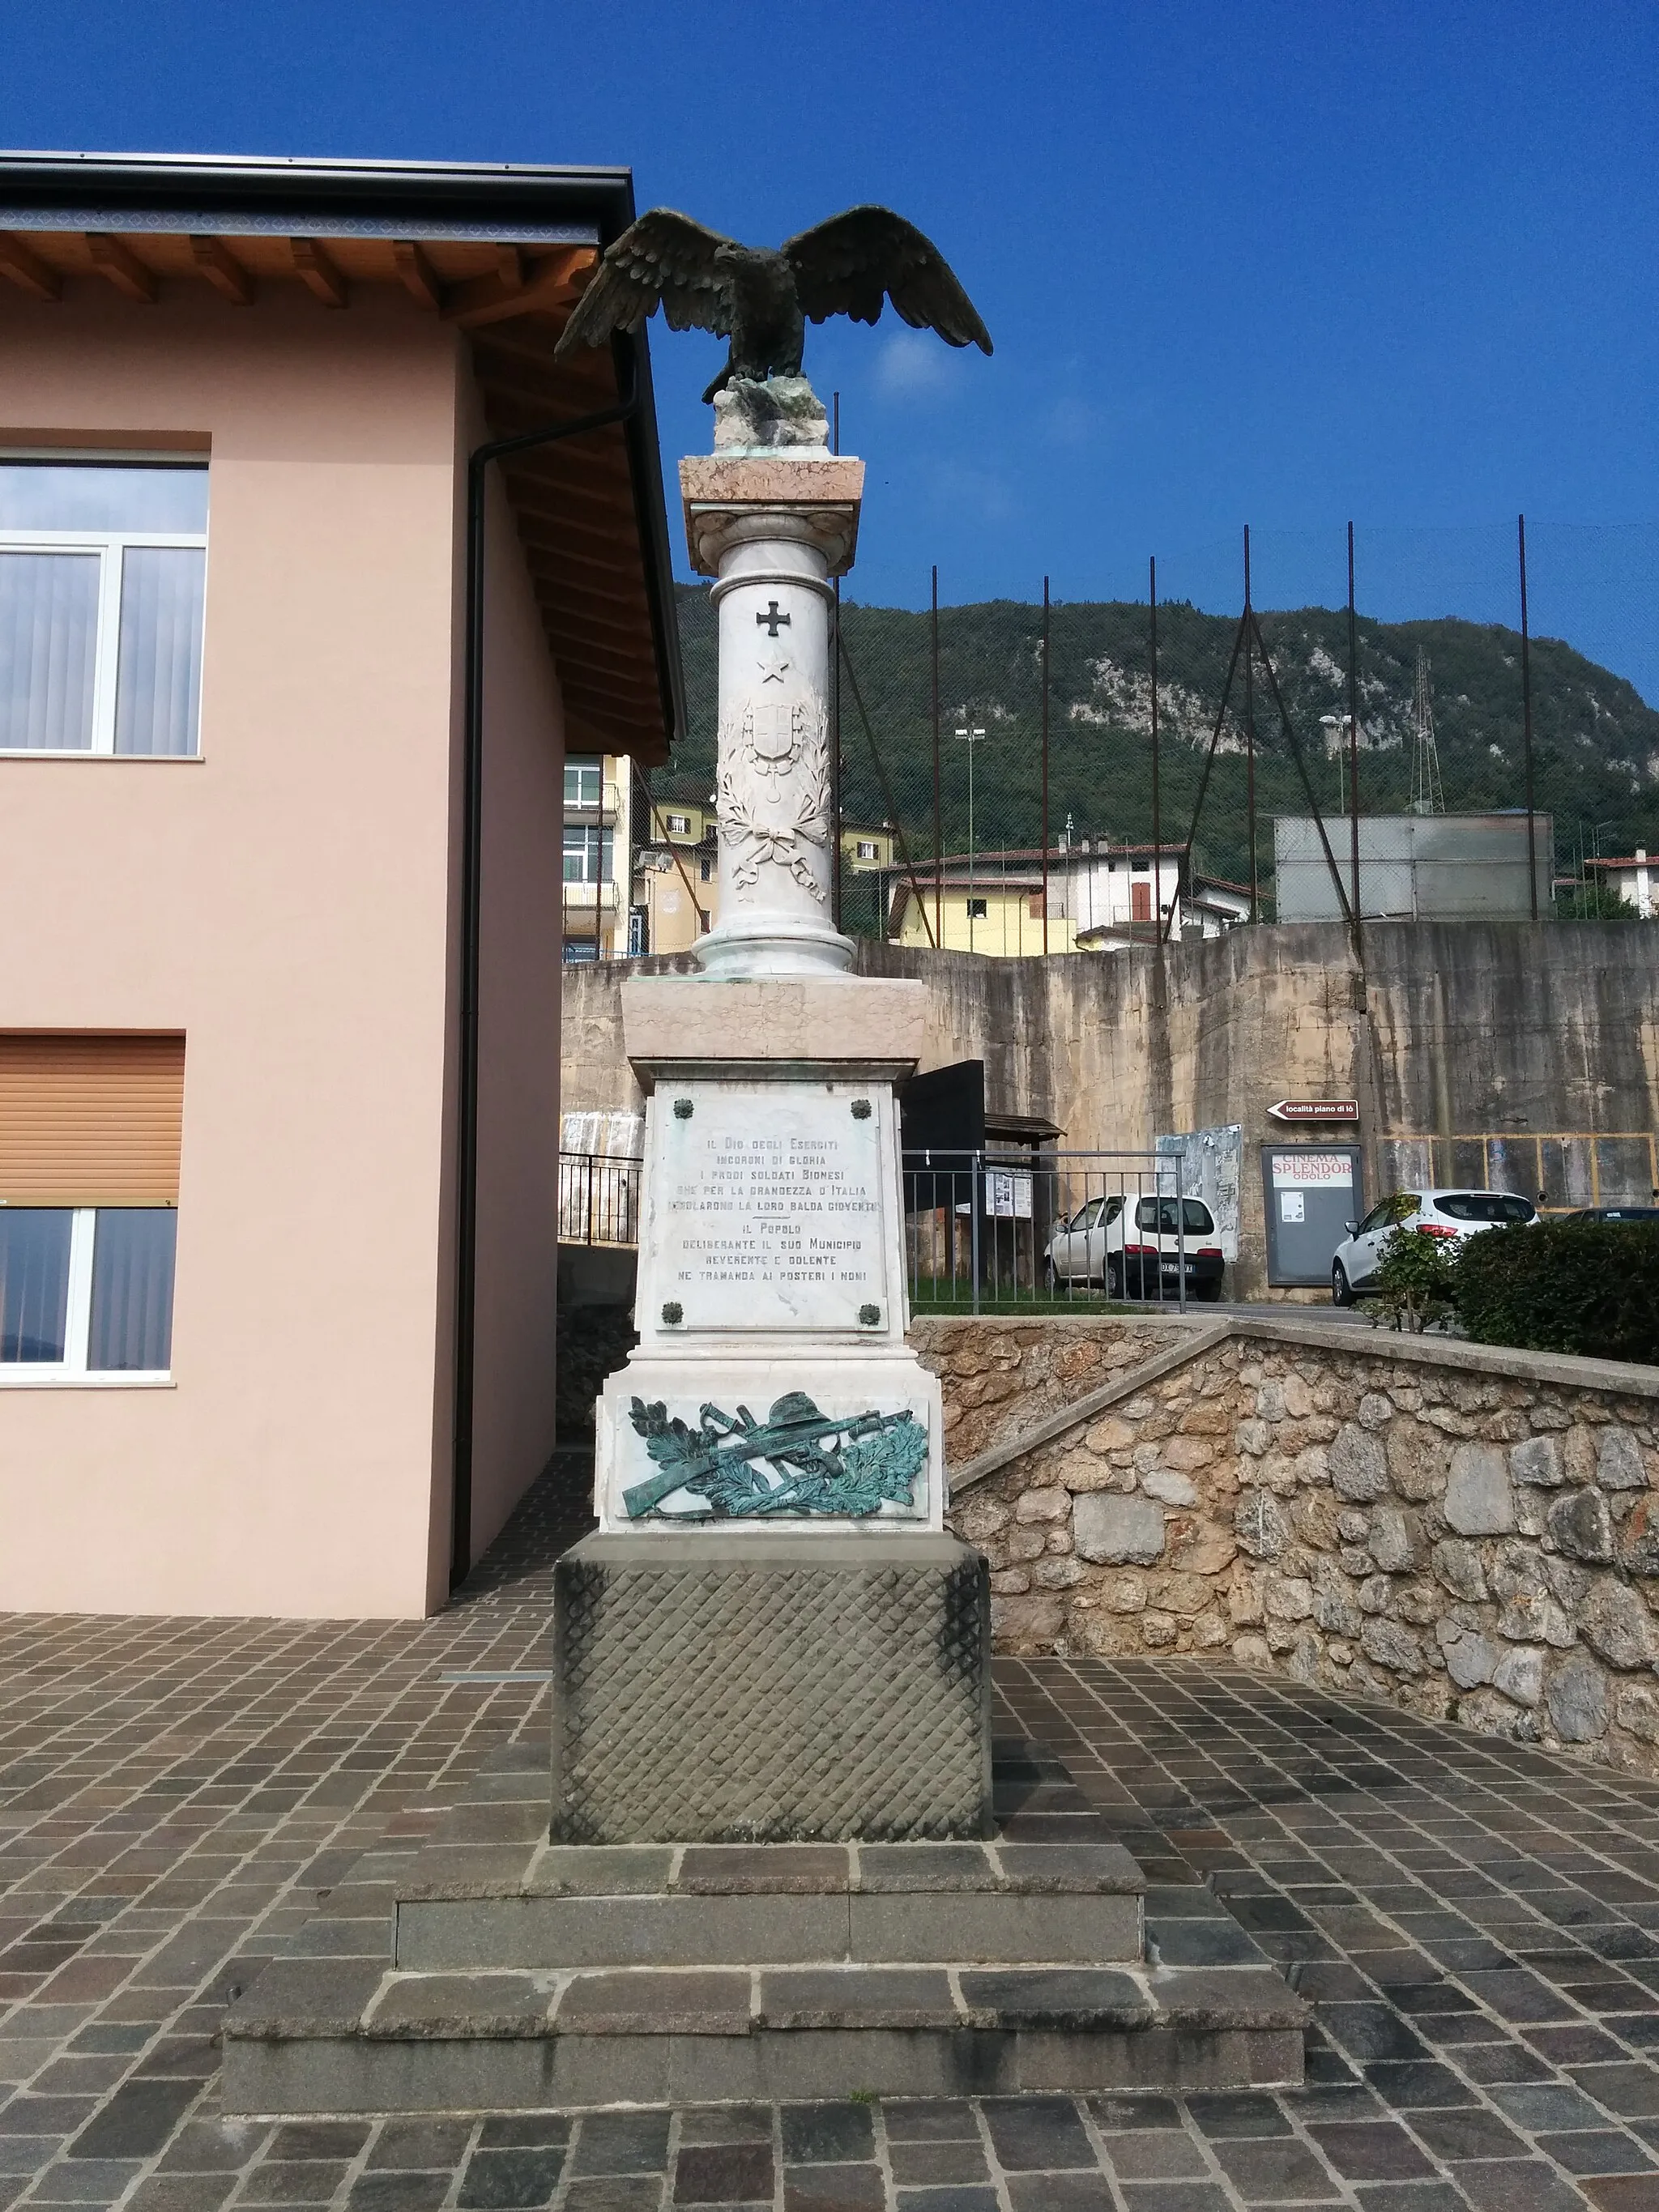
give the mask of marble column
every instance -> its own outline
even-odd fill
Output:
[[[720,665],[717,799],[720,839],[720,923],[696,948],[706,974],[727,979],[843,972],[851,963],[852,945],[834,928],[830,894],[834,863],[828,703],[830,676],[830,580],[851,566],[862,486],[861,461],[811,453],[698,457],[681,463],[689,543],[699,572],[716,577],[711,595],[719,612]]]

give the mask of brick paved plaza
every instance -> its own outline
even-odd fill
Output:
[[[290,2205],[378,2212],[517,2206],[612,2212],[680,2205],[919,2212],[1224,2212],[1241,2205],[1341,2204],[1376,2212],[1659,2208],[1659,1787],[1210,1662],[1003,1662],[999,1724],[1058,1749],[1158,1886],[1209,1881],[1318,2008],[1304,2091],[1292,2094],[1036,2099],[433,2120],[232,2122],[216,2110],[218,2016],[369,1843],[412,1850],[491,1749],[545,1724],[543,1636],[553,1556],[579,1529],[583,1467],[574,1457],[546,1477],[454,1607],[432,1622],[335,1624],[7,1617],[0,1640],[0,2205],[76,2204],[170,2212]]]

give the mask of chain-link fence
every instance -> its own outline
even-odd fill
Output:
[[[1257,532],[1159,557],[1112,598],[950,604],[948,567],[921,580],[920,606],[884,609],[843,599],[833,720],[839,732],[840,921],[848,932],[1002,955],[1103,948],[1158,934],[1212,933],[1251,918],[1474,911],[1583,915],[1659,910],[1659,872],[1637,862],[1659,848],[1659,526],[1587,527],[1528,521],[1523,527]],[[696,802],[705,860],[712,851],[716,641],[706,589],[686,587],[680,601],[692,726],[672,767],[653,778],[653,798]],[[1276,848],[1305,865],[1277,881]],[[1455,817],[1473,817],[1463,866]],[[1485,887],[1473,908],[1456,900],[1477,879]]]

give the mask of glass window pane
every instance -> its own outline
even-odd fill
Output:
[[[197,751],[205,553],[204,548],[127,548],[122,556],[122,590],[115,738],[118,754],[191,756]]]
[[[209,471],[202,465],[161,466],[10,462],[0,465],[0,528],[171,532],[206,534]]]
[[[88,1364],[89,1370],[165,1371],[170,1364],[176,1222],[173,1208],[100,1208],[97,1212]]]
[[[70,1253],[73,1214],[69,1209],[46,1209],[0,1206],[0,1363],[62,1363],[64,1354]]]
[[[35,749],[89,749],[91,744],[100,562],[99,555],[8,552],[0,552],[0,747]]]

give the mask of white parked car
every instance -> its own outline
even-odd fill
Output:
[[[1220,1297],[1224,1260],[1212,1215],[1202,1200],[1189,1197],[1181,1201],[1185,1218],[1178,1218],[1175,1196],[1129,1198],[1115,1194],[1091,1199],[1052,1237],[1047,1249],[1048,1277],[1051,1291],[1065,1285],[1101,1286],[1110,1297],[1156,1299],[1179,1296],[1183,1251],[1188,1292],[1211,1301]]]
[[[1456,1243],[1497,1225],[1535,1223],[1539,1218],[1529,1200],[1513,1194],[1492,1190],[1434,1188],[1395,1194],[1371,1211],[1361,1222],[1347,1224],[1350,1234],[1332,1258],[1333,1303],[1346,1307],[1373,1288],[1385,1240],[1396,1227],[1409,1228],[1432,1238]]]

